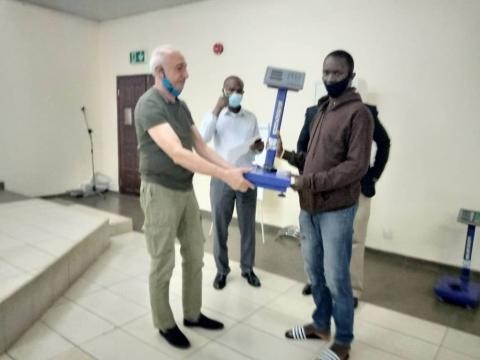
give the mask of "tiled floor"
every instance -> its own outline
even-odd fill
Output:
[[[212,256],[206,252],[203,285],[203,312],[224,322],[226,328],[220,332],[186,328],[181,325],[182,316],[181,301],[181,270],[176,266],[171,284],[171,305],[178,323],[193,345],[189,350],[177,350],[168,345],[153,328],[148,299],[148,259],[143,234],[134,232],[114,237],[110,248],[64,295],[0,360],[64,360],[108,359],[117,360],[206,359],[251,360],[314,359],[327,344],[321,341],[294,342],[284,338],[284,331],[291,326],[308,321],[313,307],[312,298],[300,295],[302,283],[262,270],[257,271],[262,283],[262,288],[251,288],[240,275],[237,264],[233,264],[226,288],[221,291],[213,290],[211,283],[216,271]],[[361,303],[355,317],[355,338],[351,360],[390,360],[411,359],[440,360],[467,360],[480,359],[480,337],[366,303]],[[177,249],[176,264],[180,263]]]
[[[459,270],[454,268],[388,253],[381,252],[367,248],[365,255],[365,288],[362,297],[365,301],[389,309],[480,336],[480,307],[474,310],[467,310],[457,306],[440,302],[434,295],[433,288],[437,280],[444,275],[453,275],[458,276]],[[302,282],[305,278],[303,263],[298,244],[290,240],[278,240],[277,235],[278,229],[271,227],[265,227],[265,244],[262,244],[259,225],[257,231],[256,258],[256,267],[280,275]],[[120,214],[133,219],[133,228],[139,231],[143,221],[143,215],[139,205],[138,196],[121,194],[109,191],[104,198],[96,197],[73,199],[64,195],[59,201],[77,202],[81,204]],[[229,237],[229,255],[231,259],[238,261],[240,257],[240,239],[238,227],[234,220],[230,226]],[[204,212],[203,221],[204,231],[207,235],[211,225],[210,214]],[[213,242],[211,237],[207,237],[205,248],[207,252],[212,252]],[[480,282],[480,273],[471,273],[474,281]],[[459,266],[462,255],[459,253]]]

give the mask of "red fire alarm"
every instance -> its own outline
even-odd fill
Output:
[[[219,55],[223,53],[224,47],[222,43],[218,42],[213,45],[213,52],[217,55]]]

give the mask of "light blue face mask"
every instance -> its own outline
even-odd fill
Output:
[[[164,76],[162,80],[162,83],[165,88],[169,93],[175,97],[178,97],[181,93],[182,90],[181,90],[174,88],[170,81],[168,80],[166,76]]]
[[[240,106],[243,96],[244,95],[235,92],[231,94],[230,94],[228,99],[229,103],[229,107],[234,108],[236,108]]]

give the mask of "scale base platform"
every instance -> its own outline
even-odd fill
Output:
[[[443,301],[456,304],[464,307],[475,308],[478,304],[480,300],[480,283],[470,282],[472,281],[464,282],[461,278],[448,276],[445,276],[439,279],[434,289],[437,296]]]
[[[289,173],[282,171],[278,171],[274,169],[272,171],[266,170],[264,168],[257,166],[249,172],[244,175],[246,179],[254,184],[255,186],[272,190],[278,191],[284,193],[290,187],[291,183],[291,177]]]

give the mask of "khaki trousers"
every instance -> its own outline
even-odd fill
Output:
[[[151,266],[149,279],[150,299],[154,326],[163,331],[174,327],[176,323],[169,302],[169,284],[175,264],[175,238],[179,240],[182,259],[182,276],[183,286],[182,297],[184,318],[195,322],[200,314],[202,299],[202,274],[204,245],[205,239],[201,223],[199,207],[193,190],[185,191],[179,191],[167,188],[158,184],[141,181],[140,198],[141,206],[145,216],[144,228],[147,244],[147,248],[151,258]]]
[[[361,297],[364,287],[364,256],[368,223],[370,215],[370,207],[371,199],[360,193],[357,212],[354,221],[354,229],[352,245],[352,254],[350,266],[351,280],[352,284],[353,296],[357,298]]]

